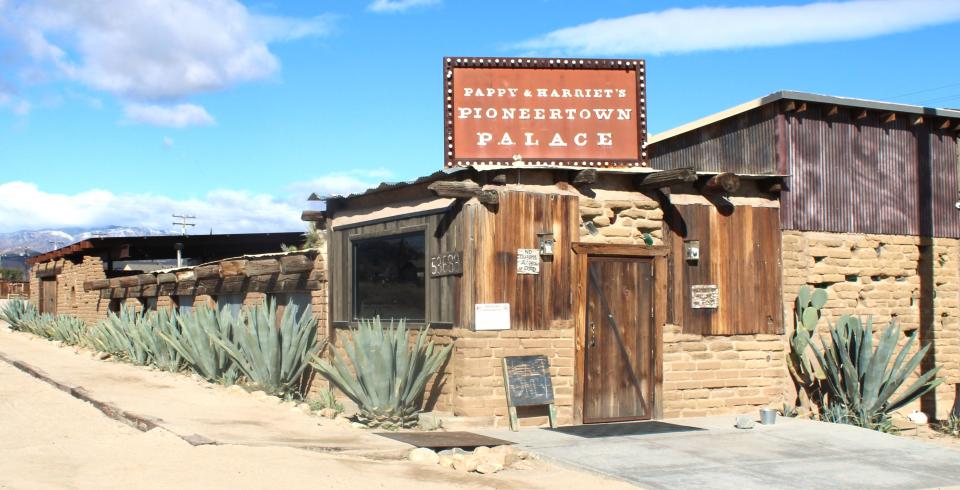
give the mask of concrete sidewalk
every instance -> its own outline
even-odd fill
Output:
[[[553,429],[523,429],[516,433],[505,430],[481,431],[486,435],[512,441],[554,462],[616,478],[648,488],[712,488],[716,489],[823,488],[920,489],[960,485],[960,452],[896,436],[854,427],[806,420],[778,418],[778,424],[743,430],[733,428],[734,416],[669,420],[635,423],[633,435],[615,435],[620,424]]]
[[[333,421],[306,414],[299,409],[261,399],[180,374],[162,372],[118,362],[97,360],[84,350],[78,353],[72,347],[59,347],[54,343],[28,334],[13,332],[0,322],[0,359],[92,404],[108,415],[145,431],[159,426],[194,445],[211,444],[232,444],[252,446],[282,446],[382,459],[403,458],[412,446],[378,436],[366,431],[335,425]]]

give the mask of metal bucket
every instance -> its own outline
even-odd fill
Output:
[[[775,409],[767,408],[761,408],[760,411],[760,420],[761,424],[766,425],[772,425],[776,423],[777,412]]]

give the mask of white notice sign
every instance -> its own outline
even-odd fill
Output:
[[[493,304],[475,304],[475,330],[479,331],[490,330],[506,330],[510,329],[510,307],[509,303],[497,303]]]
[[[540,258],[538,249],[517,249],[517,274],[539,274],[540,266]]]

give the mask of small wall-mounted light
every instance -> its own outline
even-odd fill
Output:
[[[698,240],[684,241],[684,257],[687,262],[693,264],[698,264],[700,257],[700,244]]]
[[[554,248],[555,242],[553,233],[537,233],[538,241],[539,252],[541,256],[552,256],[554,252]]]

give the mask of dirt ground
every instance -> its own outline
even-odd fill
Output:
[[[341,457],[298,449],[276,447],[216,446],[193,446],[162,429],[143,432],[108,418],[92,406],[37,380],[7,364],[0,362],[0,488],[101,488],[176,488],[180,489],[293,488],[414,488],[419,489],[460,487],[517,489],[540,488],[633,488],[622,483],[541,463],[534,470],[512,470],[490,476],[467,474],[432,466],[428,467],[405,461],[376,461]]]

